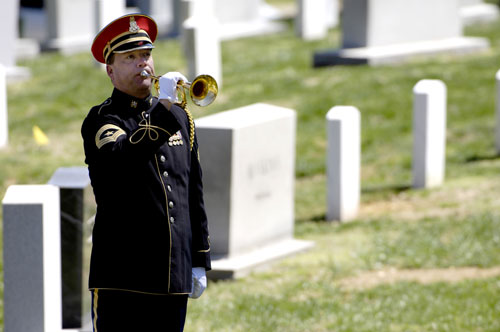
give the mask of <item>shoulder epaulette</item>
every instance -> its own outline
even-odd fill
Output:
[[[100,115],[102,110],[106,108],[107,106],[111,105],[112,101],[112,100],[113,99],[109,98],[107,99],[99,106],[98,113]]]

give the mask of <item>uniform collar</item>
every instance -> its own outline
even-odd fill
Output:
[[[145,98],[142,99],[131,96],[115,88],[114,89],[112,95],[113,102],[119,104],[121,109],[126,110],[132,110],[132,111],[148,109],[152,104],[153,98],[151,94]]]

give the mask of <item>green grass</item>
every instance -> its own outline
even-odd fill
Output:
[[[215,290],[224,294],[231,292],[238,295],[222,301],[210,296],[200,299],[201,303],[190,307],[187,331],[362,331],[496,331],[500,328],[498,299],[490,295],[498,291],[500,280],[472,281],[455,284],[437,283],[426,285],[409,282],[404,282],[393,285],[384,285],[373,289],[354,292],[344,291],[336,286],[332,275],[332,281],[327,283],[320,280],[298,281],[266,292],[262,291],[260,286],[268,281],[254,278],[259,285],[255,287],[243,288],[239,285],[223,283],[210,286]],[[268,276],[275,279],[279,276]]]
[[[500,217],[488,214],[484,215],[468,215],[464,219],[452,218],[447,219],[424,218],[415,223],[403,223],[399,221],[385,220],[376,220],[356,226],[357,230],[370,235],[371,239],[358,254],[363,264],[360,268],[369,270],[387,266],[402,268],[426,268],[472,266],[488,267],[500,265],[500,256],[490,254],[500,251],[500,235],[497,231],[500,224]],[[338,236],[352,232],[352,226],[346,229],[338,228]]]
[[[296,38],[291,25],[283,33],[222,42],[223,80],[220,94],[214,104],[206,109],[191,107],[195,118],[257,102],[267,103],[295,109],[298,117],[296,173],[296,238],[315,241],[315,249],[277,264],[271,269],[234,281],[211,282],[205,294],[198,300],[190,301],[186,331],[500,331],[500,277],[496,275],[453,282],[444,280],[426,283],[409,280],[383,283],[358,289],[345,287],[346,278],[363,278],[371,271],[411,269],[424,274],[440,269],[474,267],[484,270],[500,267],[500,197],[500,161],[494,147],[495,111],[495,74],[500,67],[500,22],[469,27],[466,34],[487,37],[491,43],[491,50],[480,54],[415,59],[408,63],[394,66],[369,67],[365,66],[312,68],[312,57],[315,51],[339,46],[340,35],[337,29],[331,30],[323,41],[305,42]],[[111,85],[105,73],[94,64],[90,52],[69,56],[50,53],[20,64],[32,69],[32,80],[8,86],[10,145],[0,152],[0,193],[2,198],[7,187],[13,184],[46,183],[58,167],[84,165],[80,125],[91,106],[101,103],[111,92]],[[359,215],[354,221],[342,224],[325,222],[326,185],[325,168],[326,134],[325,114],[335,105],[354,105],[360,110],[362,118],[362,199]],[[426,190],[411,190],[412,112],[412,88],[420,79],[440,79],[446,83],[448,94],[446,167],[446,181],[442,187]],[[187,71],[178,41],[159,41],[154,53],[157,72]],[[36,123],[50,138],[49,146],[39,147],[33,142],[31,130]]]

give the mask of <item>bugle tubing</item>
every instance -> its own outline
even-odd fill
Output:
[[[208,75],[199,75],[191,82],[180,81],[176,84],[181,93],[182,97],[182,103],[186,104],[185,90],[188,90],[190,97],[194,104],[204,107],[210,105],[215,99],[218,93],[218,86],[216,80],[212,76]],[[150,78],[154,81],[159,82],[160,76],[156,76],[151,74],[144,69],[140,74],[143,78]]]

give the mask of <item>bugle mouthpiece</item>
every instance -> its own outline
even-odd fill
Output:
[[[143,70],[142,72],[141,70],[140,76],[143,78],[150,78],[154,80],[159,81],[159,78],[161,77],[153,75],[145,70]]]

